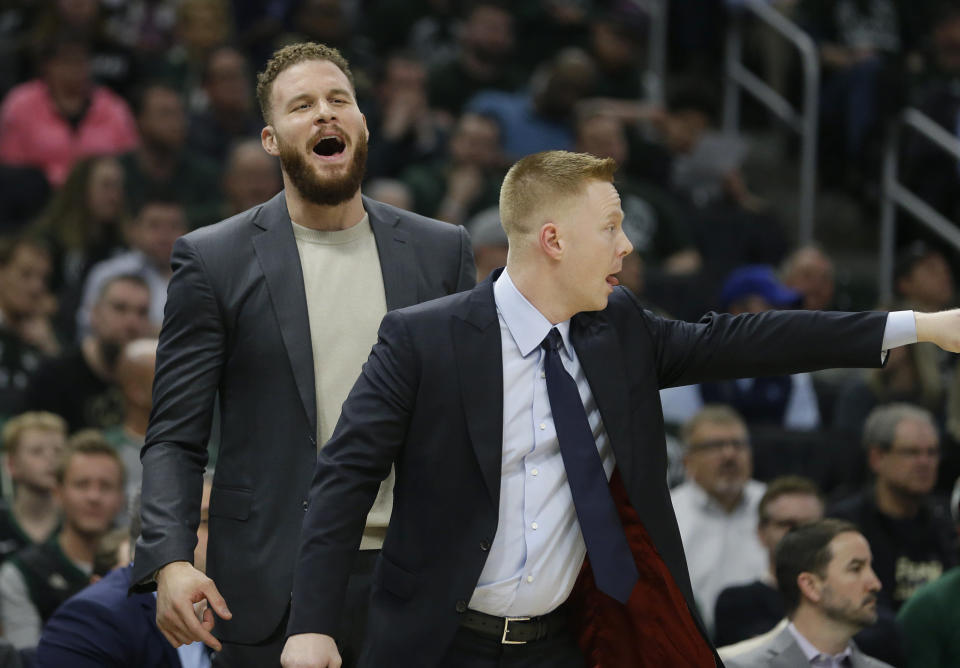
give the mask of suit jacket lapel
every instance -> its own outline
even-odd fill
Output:
[[[455,315],[452,321],[456,364],[469,436],[485,483],[495,507],[499,505],[503,425],[503,365],[499,324],[493,294],[493,281],[488,279],[473,289],[464,312]]]
[[[771,643],[768,649],[771,657],[770,664],[771,668],[792,668],[799,665],[806,665],[809,663],[806,657],[788,628],[784,628],[781,632]]]
[[[264,205],[252,222],[264,231],[253,237],[253,245],[267,283],[274,314],[277,320],[300,398],[313,434],[317,428],[316,398],[312,344],[302,268],[283,192],[278,195]]]
[[[408,233],[400,227],[400,217],[395,211],[376,201],[363,196],[363,206],[368,214],[378,250],[384,286],[387,309],[392,310],[416,304],[419,300],[417,287],[416,260]]]
[[[633,480],[634,452],[630,438],[630,416],[628,403],[629,391],[619,340],[613,328],[602,313],[580,313],[571,320],[571,340],[588,381],[615,454],[617,465],[624,480]]]

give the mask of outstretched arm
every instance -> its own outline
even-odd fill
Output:
[[[933,343],[945,350],[951,352],[960,352],[960,308],[933,313],[925,313],[915,312],[915,318],[918,342],[928,342]]]

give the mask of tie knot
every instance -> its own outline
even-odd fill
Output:
[[[563,339],[557,328],[553,327],[542,342],[541,345],[545,350],[551,350],[558,351],[563,348]]]

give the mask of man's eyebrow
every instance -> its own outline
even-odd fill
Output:
[[[313,97],[310,93],[302,92],[287,100],[284,106],[288,106],[299,100],[304,99],[310,99]]]

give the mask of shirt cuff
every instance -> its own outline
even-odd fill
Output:
[[[881,362],[885,361],[886,353],[889,349],[916,343],[917,339],[915,316],[913,310],[890,311],[885,326],[881,349]]]

